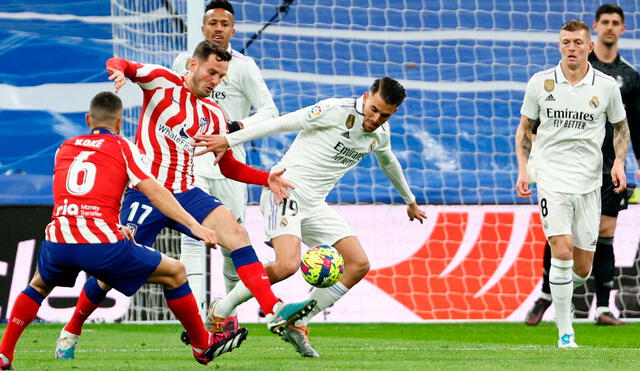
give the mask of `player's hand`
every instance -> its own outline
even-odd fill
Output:
[[[286,169],[281,170],[270,173],[268,181],[269,187],[273,194],[274,194],[275,200],[277,204],[281,203],[283,199],[289,197],[288,189],[295,189],[295,186],[284,179],[282,176]]]
[[[134,236],[133,232],[129,227],[119,224],[117,224],[117,227],[119,231],[125,238],[134,242],[136,242]]]
[[[191,233],[196,237],[202,240],[205,244],[207,246],[211,248],[217,248],[216,244],[217,242],[217,238],[216,233],[212,230],[201,225],[202,224],[198,224],[191,228],[190,229]]]
[[[627,186],[626,173],[624,167],[624,163],[616,159],[613,165],[611,170],[611,174],[612,182],[614,186],[614,192],[619,193],[625,190]]]
[[[520,173],[518,176],[516,184],[516,189],[518,197],[521,198],[526,199],[531,198],[532,194],[531,190],[529,188],[529,182],[527,174],[525,172],[524,174]]]
[[[413,203],[408,205],[407,208],[407,213],[409,217],[410,221],[412,221],[415,219],[419,220],[421,224],[423,224],[423,220],[427,218],[426,214],[423,210],[419,209],[417,203],[415,202]]]
[[[126,78],[123,72],[124,71],[117,70],[107,66],[107,70],[110,75],[108,79],[109,80],[113,80],[114,82],[115,88],[115,92],[118,93],[121,87],[125,85],[126,81]]]
[[[222,156],[223,156],[225,151],[229,148],[229,144],[226,137],[222,135],[197,135],[193,138],[197,141],[191,145],[195,147],[206,147],[203,149],[195,153],[195,157],[209,152],[213,152],[216,154],[216,158],[215,163],[217,164]]]

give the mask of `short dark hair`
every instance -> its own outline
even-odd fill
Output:
[[[221,8],[227,11],[233,15],[234,15],[234,9],[232,5],[229,1],[225,0],[211,0],[207,5],[205,9],[205,13],[213,9]]]
[[[621,7],[615,4],[603,4],[596,10],[595,17],[595,21],[598,22],[602,14],[618,14],[620,17],[623,24],[624,22],[624,13]]]
[[[227,61],[231,60],[232,55],[218,44],[213,42],[206,40],[199,43],[193,53],[193,58],[201,60],[207,60],[211,54],[215,54],[219,59],[223,61]]]
[[[584,21],[577,19],[573,19],[565,22],[560,29],[562,32],[562,30],[566,31],[573,32],[580,30],[585,30],[587,34],[590,38],[591,33],[591,29],[589,27]]]
[[[123,106],[121,99],[115,94],[109,91],[103,91],[94,96],[91,101],[89,114],[93,119],[95,124],[105,124],[112,125],[122,116]]]
[[[372,95],[379,91],[381,96],[385,103],[392,105],[398,106],[402,103],[406,96],[406,92],[403,86],[397,81],[390,77],[386,76],[380,79],[376,79],[373,83],[370,90],[371,95]]]

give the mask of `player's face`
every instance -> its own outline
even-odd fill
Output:
[[[608,14],[602,14],[597,22],[593,22],[593,28],[596,33],[598,38],[598,42],[610,47],[616,44],[618,40],[625,30],[625,26],[619,14],[615,13],[610,13]]]
[[[583,30],[571,31],[561,30],[560,37],[559,48],[562,55],[562,61],[569,69],[574,70],[581,68],[587,63],[588,54],[593,50],[593,44],[587,31]]]
[[[220,60],[215,54],[211,54],[206,61],[198,61],[195,57],[191,61],[191,67],[187,79],[190,90],[199,97],[202,98],[210,96],[214,89],[226,75],[229,63],[230,62]]]
[[[390,118],[397,110],[397,105],[386,104],[379,91],[372,95],[368,93],[364,93],[364,102],[363,107],[364,114],[363,129],[367,132],[371,132],[375,130]]]
[[[205,39],[220,44],[225,49],[227,49],[231,38],[235,34],[234,23],[234,16],[227,11],[221,8],[217,8],[207,12],[204,16],[203,25],[201,29]]]

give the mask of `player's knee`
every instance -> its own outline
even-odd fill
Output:
[[[187,281],[186,269],[183,263],[177,260],[173,259],[172,260],[169,267],[169,275],[173,284],[172,285],[177,287]]]
[[[283,277],[283,279],[288,277],[294,274],[299,269],[300,265],[299,261],[295,260],[291,261],[289,261],[281,263],[281,273],[286,277]]]
[[[363,257],[364,258],[357,259],[345,264],[345,272],[349,271],[352,276],[360,279],[364,277],[369,272],[370,268],[370,264],[367,258]]]

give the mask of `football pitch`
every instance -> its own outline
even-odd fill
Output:
[[[481,369],[560,370],[637,370],[640,363],[640,323],[633,323],[625,327],[599,327],[589,323],[575,324],[579,349],[558,349],[554,347],[556,330],[554,323],[542,323],[534,328],[518,323],[459,323],[455,324],[311,324],[311,342],[321,355],[320,359],[301,358],[291,346],[270,333],[263,324],[248,324],[249,336],[239,349],[221,356],[207,366],[220,369],[285,370],[348,370],[477,370]],[[179,341],[181,326],[174,324],[151,325],[95,324],[86,325],[78,346],[75,360],[60,361],[53,359],[55,341],[62,325],[34,324],[27,328],[18,345],[13,365],[18,370],[173,370],[204,369],[192,357],[189,349]]]

